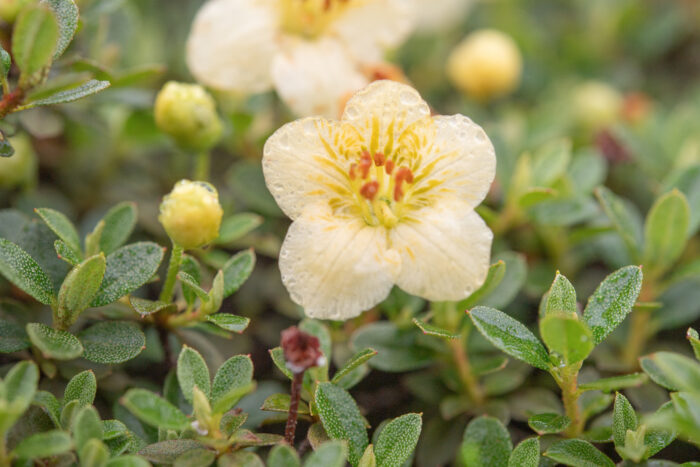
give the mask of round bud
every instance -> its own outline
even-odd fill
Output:
[[[158,127],[173,138],[179,146],[185,149],[200,151],[210,149],[219,141],[222,133],[222,123],[216,111],[215,99],[198,84],[188,84],[171,81],[166,83],[156,97],[155,106],[155,119]]]
[[[485,101],[509,93],[518,86],[522,70],[522,58],[519,50],[515,42],[510,36],[495,30],[486,29],[474,32],[469,35],[453,49],[448,59],[447,66],[447,73],[448,77],[456,87],[474,99]]]
[[[609,126],[618,120],[622,111],[623,99],[620,93],[615,89],[609,85],[603,82],[593,81],[589,81],[578,86],[574,93],[574,109],[576,121],[585,129],[595,131]]]
[[[223,211],[219,203],[217,191],[213,186],[205,182],[182,180],[176,184],[171,192],[163,198],[160,208],[159,220],[173,243],[187,249],[197,248],[207,244],[218,237]]]
[[[37,166],[37,157],[29,137],[23,134],[21,134],[7,139],[14,150],[14,154],[9,157],[0,157],[0,187],[8,189],[14,188],[23,185],[31,184],[36,178]]]

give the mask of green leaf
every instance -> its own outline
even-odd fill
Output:
[[[267,467],[297,467],[301,466],[299,457],[295,449],[285,444],[275,446],[271,449],[267,459]]]
[[[624,447],[627,430],[636,431],[638,424],[637,416],[634,409],[625,396],[617,392],[614,404],[612,430],[614,443],[616,448]]]
[[[269,353],[273,362],[278,369],[286,376],[290,379],[293,379],[293,375],[290,370],[286,366],[286,361],[284,357],[284,353],[282,347],[276,347],[269,350]]]
[[[225,330],[238,333],[242,333],[248,326],[250,322],[249,318],[239,316],[223,312],[205,316],[208,321]]]
[[[555,461],[568,466],[577,467],[614,467],[612,460],[587,441],[576,439],[571,439],[554,443],[543,455]]]
[[[108,255],[124,244],[130,236],[136,224],[137,218],[137,208],[135,203],[131,202],[122,202],[111,208],[102,219],[105,223],[102,234],[100,237],[99,246],[101,251]]]
[[[242,237],[256,228],[261,225],[264,219],[259,215],[251,213],[241,213],[225,218],[222,222],[219,231],[219,236],[216,240],[216,244],[225,244],[230,243]]]
[[[106,272],[99,291],[90,306],[97,307],[107,305],[132,292],[150,280],[156,273],[163,257],[163,249],[158,245],[152,242],[140,242],[121,247],[106,257]]]
[[[352,465],[357,465],[369,442],[363,418],[355,402],[347,391],[329,382],[317,384],[315,399],[318,412],[325,431],[333,439],[344,440],[348,442],[349,460]]]
[[[416,329],[399,329],[393,322],[379,322],[364,326],[353,335],[352,346],[355,350],[370,347],[376,350],[378,354],[369,362],[370,366],[386,372],[400,372],[414,370],[428,366],[434,362],[434,352],[419,340],[425,337]]]
[[[557,274],[547,294],[545,312],[545,316],[551,313],[560,313],[577,314],[577,307],[576,292],[574,288],[567,278],[557,272]]]
[[[187,451],[176,458],[173,464],[173,467],[209,467],[216,459],[216,452],[205,448],[198,448]]]
[[[12,55],[21,72],[20,79],[20,86],[25,86],[31,82],[33,75],[50,65],[59,39],[59,27],[53,13],[47,8],[38,5],[33,7],[25,8],[19,16],[15,24],[12,39]]]
[[[103,253],[89,258],[73,268],[64,280],[58,295],[58,306],[57,315],[58,321],[65,328],[71,326],[77,319],[80,313],[88,307],[97,293],[105,273],[106,263]]]
[[[136,388],[128,390],[121,400],[121,403],[138,418],[149,425],[166,429],[179,430],[189,426],[189,420],[182,412],[164,399],[145,389]]]
[[[60,430],[53,430],[32,435],[25,438],[16,446],[12,453],[19,458],[31,460],[49,457],[69,451],[74,447],[69,434]]]
[[[58,238],[54,243],[54,248],[58,257],[72,266],[78,265],[81,261],[80,256],[73,250],[63,241]]]
[[[454,334],[444,329],[437,326],[432,325],[421,320],[417,318],[413,318],[413,322],[425,335],[429,335],[446,339],[455,339],[459,337],[459,334]]]
[[[467,467],[506,467],[512,450],[512,445],[509,433],[500,421],[491,417],[482,416],[472,420],[466,428],[458,455],[460,465]]]
[[[30,347],[30,341],[23,327],[17,324],[7,321],[0,320],[0,353],[13,353]]]
[[[65,215],[58,211],[48,208],[38,208],[34,210],[52,231],[70,248],[80,257],[82,255],[81,251],[79,235],[75,227],[69,219]]]
[[[141,457],[133,455],[125,455],[110,459],[107,463],[105,467],[151,467],[150,463]]]
[[[208,315],[218,312],[220,310],[224,297],[223,293],[224,291],[224,275],[222,270],[219,270],[214,278],[210,291],[208,293],[208,300],[204,300],[200,309],[203,314]]]
[[[550,188],[534,187],[536,188],[531,188],[526,191],[519,197],[517,201],[519,208],[524,209],[530,208],[540,203],[556,199],[559,193],[555,190]]]
[[[700,386],[700,363],[692,359],[676,353],[661,351],[641,358],[640,361],[641,368],[645,371],[654,382],[668,389],[678,391],[696,392]]]
[[[555,413],[544,413],[540,414],[534,415],[528,419],[528,426],[540,435],[559,433],[565,430],[570,425],[571,421],[568,416]]]
[[[566,139],[558,139],[545,144],[536,151],[532,157],[532,181],[534,186],[549,186],[564,174],[571,160],[571,151],[572,145],[570,140]]]
[[[544,318],[540,320],[540,332],[543,340],[551,352],[555,352],[562,357],[563,361],[568,365],[580,362],[586,358],[593,349],[594,345],[592,331],[579,318],[577,313],[571,314],[566,314],[561,312],[549,311]]]
[[[590,297],[583,314],[584,320],[593,332],[594,341],[596,345],[603,341],[625,318],[632,310],[641,289],[642,279],[642,269],[637,266],[628,266],[620,269],[607,276]]]
[[[208,398],[211,391],[211,386],[209,370],[201,354],[191,347],[184,345],[179,355],[177,363],[177,376],[180,387],[186,400],[191,403],[193,402],[193,387],[196,385]]]
[[[538,438],[529,438],[519,443],[512,451],[507,464],[508,467],[538,467],[540,459],[540,444]]]
[[[58,23],[59,35],[53,57],[55,59],[60,57],[71,42],[78,27],[79,12],[74,0],[42,0],[41,3],[47,5],[53,12]]]
[[[173,308],[173,311],[176,311],[176,307],[173,304],[161,301],[154,301],[140,298],[132,296],[129,296],[129,301],[133,309],[143,317],[153,314],[165,309],[169,308]]]
[[[3,394],[2,398],[19,417],[30,405],[36,392],[39,379],[39,372],[36,364],[30,361],[22,361],[13,366],[2,381]]]
[[[377,465],[376,457],[374,453],[373,446],[372,444],[369,444],[366,449],[358,464],[358,467],[376,467]]]
[[[6,279],[41,303],[48,305],[52,303],[54,299],[52,282],[45,272],[30,255],[17,245],[3,238],[0,238],[0,272]]]
[[[261,410],[275,412],[283,412],[285,413],[289,412],[291,400],[291,396],[287,394],[276,393],[271,395],[266,398],[261,407]],[[309,415],[310,411],[308,405],[303,400],[299,400],[298,413],[304,415]]]
[[[531,365],[547,371],[551,366],[548,353],[542,343],[521,323],[502,312],[491,308],[483,307],[477,307],[467,312],[481,333],[493,344],[502,351]]]
[[[87,405],[78,412],[73,420],[71,429],[76,447],[76,451],[80,452],[85,444],[91,439],[102,440],[102,423],[96,409],[90,405]]]
[[[46,391],[37,391],[34,397],[33,403],[43,409],[52,421],[55,427],[60,427],[61,425],[60,421],[61,405],[53,394]]]
[[[199,297],[202,302],[208,302],[210,299],[208,292],[201,288],[198,281],[184,271],[180,271],[177,276],[180,281],[189,289],[187,290],[194,292],[198,298]]]
[[[75,400],[79,401],[80,406],[92,405],[96,394],[97,386],[96,377],[92,370],[86,370],[75,375],[67,384],[64,394],[64,405],[71,401]]]
[[[54,329],[40,323],[30,323],[26,325],[27,333],[32,344],[40,350],[45,357],[60,360],[68,360],[76,358],[83,354],[84,349],[79,340],[73,335],[65,331]]]
[[[81,467],[106,467],[110,454],[108,449],[101,440],[93,438],[87,441],[78,452]]]
[[[7,78],[9,71],[10,71],[12,62],[10,54],[6,50],[0,46],[0,71],[3,77]]]
[[[253,363],[249,356],[243,355],[238,355],[230,358],[220,366],[214,377],[211,392],[211,402],[215,405],[224,397],[233,390],[246,387],[251,384],[253,376]]]
[[[201,270],[198,261],[193,257],[189,255],[183,255],[180,265],[180,271],[188,274],[197,285],[198,287],[201,282]],[[196,291],[189,287],[186,283],[182,282],[181,285],[184,298],[188,305],[193,305],[197,297]],[[206,300],[209,300],[208,294]]]
[[[505,307],[511,303],[525,283],[528,269],[527,263],[523,254],[511,251],[506,251],[495,255],[495,259],[505,262],[505,269],[503,277],[488,294],[483,296],[479,301],[479,304],[497,309]]]
[[[105,227],[105,222],[101,219],[95,226],[91,232],[86,235],[85,240],[85,254],[90,256],[100,253],[100,247],[99,243]]]
[[[644,263],[653,273],[658,275],[668,270],[678,259],[684,250],[690,219],[690,208],[684,195],[679,190],[675,189],[657,199],[648,213],[645,225]]]
[[[345,443],[337,441],[330,441],[325,443],[324,443],[319,447],[309,456],[304,464],[304,467],[343,467],[345,465],[345,460],[348,454],[348,448]]]
[[[249,249],[240,252],[230,258],[223,267],[224,279],[223,297],[225,298],[236,292],[248,278],[252,272],[256,261],[256,257],[253,249]]]
[[[368,361],[378,353],[373,348],[365,348],[354,354],[335,374],[330,382],[337,383],[356,368]]]
[[[641,258],[642,246],[642,228],[638,219],[632,215],[632,211],[628,207],[623,199],[620,198],[604,186],[596,188],[594,192],[604,211],[622,239],[632,260],[637,261]]]
[[[390,421],[381,431],[375,445],[374,450],[377,463],[377,467],[400,467],[411,455],[415,449],[421,431],[422,423],[421,415],[416,413],[409,413],[396,418]]]
[[[700,336],[696,330],[692,328],[688,328],[686,336],[690,343],[693,349],[696,360],[700,360]],[[0,329],[0,336],[2,336],[2,332]],[[1,330],[1,325],[0,328]],[[1,344],[0,347],[1,349]]]
[[[623,375],[600,379],[592,382],[580,384],[579,389],[583,391],[595,390],[599,390],[607,393],[621,389],[642,386],[648,379],[645,373],[634,373],[633,374]]]
[[[479,303],[481,299],[490,295],[497,287],[501,282],[505,276],[506,270],[506,263],[502,260],[500,260],[490,266],[484,283],[467,298],[459,302],[456,307],[459,310],[468,309]]]
[[[109,364],[116,364],[125,362],[134,358],[140,354],[145,347],[146,341],[143,333],[136,323],[130,322],[107,321],[98,323],[81,332],[78,336],[85,350],[83,357],[88,360],[98,363]]]
[[[200,442],[190,439],[177,439],[175,440],[168,440],[149,445],[140,450],[139,454],[148,460],[160,464],[172,464],[178,457],[184,453],[195,449],[199,449],[204,447]]]
[[[92,79],[78,86],[60,91],[43,98],[28,102],[25,108],[31,108],[41,106],[51,105],[72,102],[97,93],[107,88],[112,84],[108,81],[103,81]]]
[[[235,387],[224,393],[213,402],[212,407],[212,411],[215,413],[221,413],[225,412],[234,406],[245,396],[255,390],[256,386],[255,382],[251,382],[245,385]]]

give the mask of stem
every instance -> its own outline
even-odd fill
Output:
[[[25,95],[25,91],[22,87],[17,87],[14,91],[4,94],[0,102],[0,119],[3,119],[6,115],[10,113],[14,110],[21,104],[24,99]]]
[[[485,401],[485,396],[483,390],[474,375],[466,351],[466,340],[462,334],[459,338],[449,340],[449,345],[452,351],[454,361],[457,366],[459,377],[469,397],[474,404],[478,406],[482,405]]]
[[[165,283],[161,292],[159,299],[164,302],[170,303],[172,299],[174,288],[182,257],[183,252],[183,248],[173,242],[173,246],[170,259]]]
[[[210,172],[210,153],[207,149],[198,153],[196,159],[194,175],[194,179],[200,181],[208,181]]]
[[[630,318],[630,326],[628,334],[628,338],[622,353],[622,360],[629,369],[636,369],[639,365],[638,358],[645,348],[648,335],[648,329],[651,315],[650,310],[638,308],[632,314]]]
[[[294,443],[298,414],[298,408],[303,380],[304,373],[302,370],[301,372],[295,373],[292,382],[291,387],[290,404],[287,422],[285,429],[285,441],[292,447]]]
[[[584,425],[584,420],[578,403],[578,399],[580,395],[577,382],[578,373],[578,369],[568,370],[564,369],[560,375],[560,378],[555,377],[562,392],[562,399],[566,415],[570,418],[571,423],[565,432],[565,436],[572,438],[579,437],[583,431]]]
[[[10,459],[7,454],[6,443],[6,433],[2,432],[4,433],[0,433],[0,467],[11,467]]]

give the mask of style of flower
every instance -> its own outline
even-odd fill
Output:
[[[187,65],[198,81],[214,89],[245,94],[263,92],[273,88],[298,116],[321,115],[337,118],[347,97],[363,87],[372,79],[363,72],[367,66],[382,62],[384,51],[399,44],[410,31],[413,17],[411,0],[209,0],[199,11],[193,23],[187,45]]]
[[[263,168],[267,186],[281,208],[293,221],[281,248],[279,263],[283,281],[294,301],[303,307],[307,316],[345,321],[385,300],[394,283],[409,293],[431,300],[457,301],[466,297],[483,283],[489,266],[492,233],[474,209],[484,198],[494,178],[496,165],[494,149],[483,129],[463,115],[431,117],[429,107],[415,90],[405,84],[384,80],[372,83],[349,99],[340,122],[317,117],[304,118],[284,125],[269,138],[264,147]]]

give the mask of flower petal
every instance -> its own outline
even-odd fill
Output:
[[[322,200],[342,211],[345,203],[352,203],[353,195],[349,190],[350,186],[347,172],[350,163],[347,159],[360,153],[360,137],[350,125],[329,121],[321,117],[308,117],[284,125],[268,138],[263,149],[262,167],[267,187],[284,213],[293,220],[299,217],[305,208]]]
[[[187,43],[187,63],[191,72],[199,82],[218,90],[252,93],[265,91],[271,87],[270,67],[274,56],[278,50],[276,39],[279,19],[272,3],[264,0],[209,0],[198,12],[193,23]]]
[[[359,2],[357,6],[350,5],[345,13],[330,26],[328,33],[337,35],[347,46],[356,60],[364,63],[382,61],[385,50],[397,46],[408,36],[412,28],[414,15],[410,0],[375,0],[371,1]]]
[[[344,102],[353,94],[367,84],[367,80],[359,71],[343,46],[335,40],[328,38],[313,42],[289,36],[284,46],[284,51],[276,56],[272,65],[272,75],[277,92],[294,113],[301,116],[321,115],[331,118],[339,118]]]
[[[282,245],[279,262],[283,282],[294,301],[303,307],[307,316],[322,319],[345,320],[356,316],[385,299],[393,285],[393,277],[399,266],[398,254],[387,249],[386,231],[380,228],[373,228],[356,219],[342,219],[332,215],[324,204],[307,210],[302,217],[293,222]]]
[[[491,246],[493,235],[479,215],[465,203],[457,201],[438,203],[435,207],[425,208],[415,214],[413,220],[404,220],[391,230],[390,237],[391,248],[397,250],[401,257],[401,269],[396,281],[397,285],[407,292],[433,301],[456,301],[467,297],[484,282],[489,266]]]
[[[482,128],[463,115],[437,116],[433,118],[434,125],[424,127],[431,133],[427,137],[416,139],[425,142],[423,146],[419,146],[415,152],[418,158],[413,165],[415,180],[412,192],[418,199],[422,196],[431,201],[416,203],[422,205],[431,204],[438,197],[455,196],[473,208],[479,204],[486,196],[496,174],[496,160],[494,147]]]
[[[415,27],[417,31],[427,33],[436,32],[453,27],[464,21],[467,14],[470,9],[476,2],[473,0],[412,0],[414,4],[415,18]]]
[[[406,130],[421,124],[429,124],[430,108],[416,90],[407,85],[387,80],[382,80],[373,82],[353,96],[347,103],[341,120],[354,126],[363,137],[370,153],[383,150],[386,154],[392,153],[392,149],[404,136]]]

